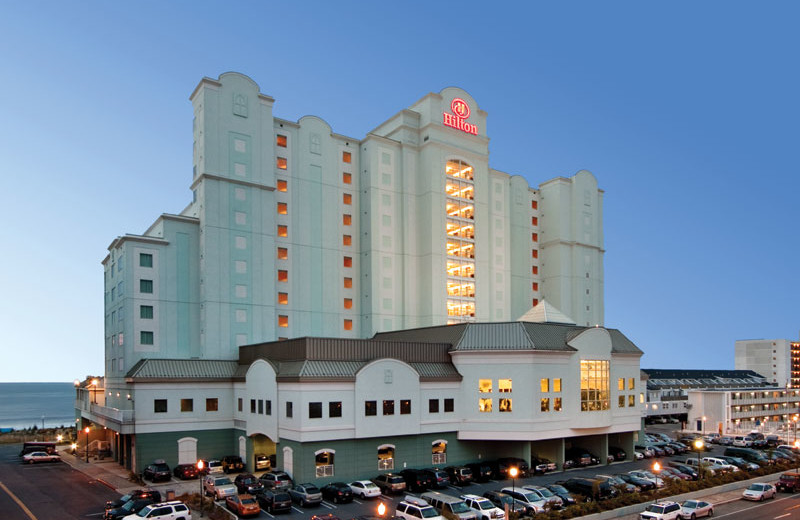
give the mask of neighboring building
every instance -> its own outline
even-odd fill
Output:
[[[735,368],[741,370],[752,370],[764,375],[769,381],[781,387],[800,388],[800,342],[782,339],[762,340],[740,340],[735,342]]]
[[[793,434],[796,423],[795,417],[800,413],[800,390],[767,386],[753,388],[720,390],[714,389],[688,391],[688,405],[691,410],[689,428],[699,431],[726,433],[750,432],[752,430]]]
[[[367,478],[382,470],[460,463],[503,456],[546,457],[562,463],[565,449],[577,445],[604,456],[612,445],[631,453],[642,418],[638,402],[640,350],[618,330],[561,323],[518,322],[469,323],[381,333],[371,339],[305,338],[243,346],[237,361],[142,359],[128,374],[129,389],[135,394],[136,431],[120,435],[109,422],[106,434],[125,459],[126,448],[135,468],[161,457],[171,465],[230,454],[240,454],[252,470],[256,454],[272,456],[279,466],[301,481]],[[542,302],[531,315],[563,316],[555,310],[546,313]]]

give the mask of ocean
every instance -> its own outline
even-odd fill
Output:
[[[74,405],[76,392],[73,383],[0,383],[0,428],[26,429],[35,425],[38,428],[46,427],[75,426],[75,412]]]

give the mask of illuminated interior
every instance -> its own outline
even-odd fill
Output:
[[[475,284],[474,280],[475,264],[475,244],[473,167],[459,160],[450,160],[446,162],[445,174],[446,208],[447,298],[448,325],[475,320]]]

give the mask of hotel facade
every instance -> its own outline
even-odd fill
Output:
[[[114,442],[127,465],[137,465],[136,444],[143,448],[142,432],[159,433],[158,421],[145,428],[141,389],[136,390],[136,378],[160,363],[173,362],[196,368],[197,399],[206,388],[220,388],[217,404],[207,403],[207,411],[238,403],[230,368],[240,369],[240,347],[304,337],[362,341],[392,331],[474,323],[512,322],[546,299],[578,327],[603,326],[603,272],[602,193],[593,174],[583,170],[570,177],[557,177],[533,187],[522,177],[490,168],[486,113],[467,92],[453,87],[429,94],[358,139],[336,134],[324,120],[309,115],[296,122],[273,117],[273,101],[247,76],[228,72],[217,79],[203,78],[190,97],[194,110],[192,200],[180,214],[163,214],[141,235],[125,234],[112,241],[105,259],[105,376],[91,398],[79,388],[77,407],[84,421],[105,426],[125,439]],[[221,419],[190,420],[191,427],[223,432],[235,425],[232,413]],[[194,377],[180,370],[149,374],[148,382],[170,386],[172,376]],[[232,437],[225,433],[215,443],[227,444]]]

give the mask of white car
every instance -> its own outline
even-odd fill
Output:
[[[42,451],[36,451],[24,455],[22,460],[26,463],[31,464],[39,462],[57,462],[61,461],[60,455],[56,454],[50,454],[46,452]]]
[[[191,512],[185,504],[179,501],[170,501],[161,503],[153,504],[146,506],[136,514],[126,516],[122,520],[183,520],[191,517]]]
[[[712,504],[708,502],[695,500],[687,500],[681,506],[680,515],[683,519],[690,520],[694,520],[700,517],[707,516],[711,517],[714,513]]]
[[[646,509],[639,516],[639,520],[679,520],[681,508],[676,502],[666,501],[664,502],[659,502],[648,505]]]
[[[358,496],[362,498],[369,498],[378,497],[382,494],[380,488],[372,482],[367,480],[362,480],[360,481],[355,481],[350,483],[349,486],[354,496]]]
[[[773,485],[765,483],[753,483],[743,493],[742,498],[747,500],[762,501],[769,498],[775,499],[776,489]]]
[[[505,516],[504,510],[497,507],[490,501],[487,498],[471,494],[460,495],[469,508],[473,510],[478,516],[478,520],[488,520],[503,519]]]
[[[644,459],[644,455],[642,452],[638,451],[634,451],[634,456],[636,460],[640,460]]]

